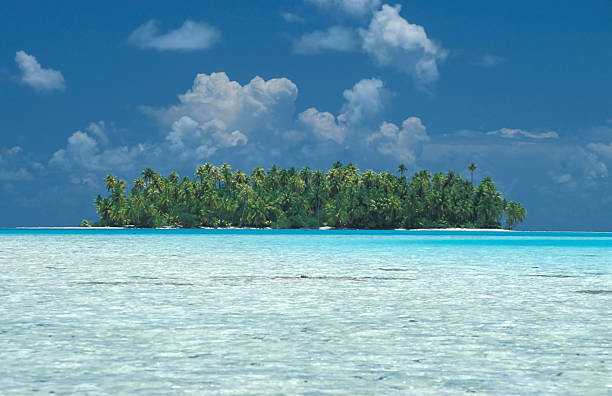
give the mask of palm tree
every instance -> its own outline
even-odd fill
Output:
[[[509,201],[505,207],[506,219],[506,225],[508,229],[512,229],[519,223],[523,221],[527,214],[526,209],[520,205],[520,203],[513,201]]]
[[[220,170],[221,178],[228,193],[230,192],[232,181],[232,176],[231,167],[229,164],[225,163],[221,166]]]
[[[134,189],[141,191],[145,189],[146,187],[146,183],[142,177],[141,177],[134,179]]]
[[[109,190],[109,192],[114,188],[118,181],[116,177],[110,174],[108,174],[105,179],[105,186],[108,192]]]
[[[320,226],[320,210],[323,202],[325,198],[325,177],[324,173],[320,170],[316,170],[313,174],[312,178],[313,190],[312,192],[313,196],[315,209],[315,213],[317,220],[317,228],[321,227]]]
[[[174,171],[170,173],[167,179],[168,179],[169,182],[174,184],[178,183],[178,182],[180,178],[179,174],[175,171]]]
[[[471,182],[473,186],[473,173],[478,169],[475,163],[473,163],[473,162],[469,164],[467,168],[471,173]]]
[[[152,168],[148,167],[146,167],[141,173],[142,176],[144,180],[147,185],[148,186],[151,181],[156,174],[156,173]]]
[[[483,181],[481,181],[476,190],[476,203],[475,207],[476,211],[476,218],[477,226],[484,228],[499,228],[499,220],[504,213],[505,205],[505,201],[500,193],[497,189],[493,181],[490,177],[486,177]]]
[[[253,185],[253,187],[257,187],[262,184],[265,180],[266,178],[266,174],[262,167],[256,167],[252,172],[251,176],[251,180]]]
[[[404,164],[400,164],[397,169],[397,170],[400,174],[402,176],[406,173],[407,169],[406,165]]]
[[[299,175],[300,178],[305,185],[309,185],[312,178],[312,172],[309,167],[304,167],[304,168],[300,170]]]

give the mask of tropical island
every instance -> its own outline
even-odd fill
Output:
[[[130,192],[126,194],[126,182],[110,174],[105,177],[105,186],[109,193],[107,197],[97,196],[95,203],[99,219],[93,226],[178,227],[225,227],[318,228],[323,227],[367,229],[468,228],[512,229],[526,217],[526,211],[519,202],[505,200],[491,178],[487,176],[474,187],[472,174],[477,168],[473,163],[468,166],[472,176],[469,181],[453,171],[432,174],[426,170],[417,171],[410,179],[406,176],[407,167],[403,164],[398,166],[398,175],[387,172],[361,171],[354,165],[337,162],[326,172],[305,167],[299,170],[293,168],[285,169],[274,166],[267,172],[258,166],[249,175],[239,170],[233,171],[228,163],[218,167],[208,163],[197,167],[194,180],[172,171],[166,178],[147,166],[134,181]],[[89,226],[85,219],[81,226]]]

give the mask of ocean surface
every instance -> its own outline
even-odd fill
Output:
[[[104,230],[0,229],[0,394],[332,394],[545,394],[612,395],[612,233],[398,231],[226,230]]]

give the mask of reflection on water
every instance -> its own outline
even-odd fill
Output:
[[[63,394],[144,394],[177,393],[282,394],[286,393],[379,394],[446,394],[469,393],[500,394],[608,394],[612,390],[610,347],[612,343],[612,236],[608,234],[485,233],[329,232],[217,232],[132,230],[124,232],[0,232],[0,394],[58,393]]]

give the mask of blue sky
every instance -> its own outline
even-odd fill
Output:
[[[92,199],[104,191],[103,178],[107,172],[132,181],[146,165],[166,174],[173,170],[191,177],[196,166],[207,161],[218,165],[224,162],[248,172],[256,165],[327,168],[336,160],[355,163],[360,169],[391,170],[404,163],[413,171],[425,168],[435,171],[458,170],[468,177],[467,163],[477,163],[476,179],[491,175],[506,198],[521,201],[529,212],[522,229],[559,229],[612,230],[612,28],[612,3],[607,0],[581,2],[559,1],[472,2],[355,0],[235,1],[196,1],[129,3],[109,1],[86,5],[75,1],[24,1],[5,3],[0,24],[0,226],[35,225],[77,225],[82,218],[96,219]]]

